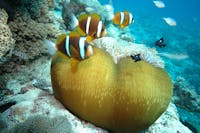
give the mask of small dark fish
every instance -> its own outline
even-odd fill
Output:
[[[163,37],[161,38],[155,42],[155,45],[161,47],[165,47],[166,45],[164,42],[164,38]]]
[[[140,54],[135,54],[137,55],[131,55],[131,57],[135,62],[140,61],[141,61],[141,59]]]

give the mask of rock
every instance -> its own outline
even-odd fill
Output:
[[[145,133],[192,133],[192,131],[186,127],[180,122],[178,113],[177,112],[176,106],[172,103],[171,102],[168,108],[161,116],[150,128],[145,131]]]
[[[71,133],[71,125],[67,118],[63,117],[64,116],[59,116],[52,118],[50,118],[46,116],[41,115],[37,115],[37,116],[30,117],[25,121],[22,123],[17,124],[16,126],[10,129],[6,129],[1,132],[5,133],[3,132],[16,133],[26,133],[31,131],[32,132],[50,133]]]
[[[101,131],[99,132],[105,133],[107,132],[102,129],[98,128],[91,124],[82,121],[74,116],[68,111],[54,98],[54,96],[42,90],[38,89],[33,86],[32,87],[30,82],[22,86],[28,86],[29,90],[23,94],[20,94],[7,97],[7,98],[0,102],[1,107],[3,103],[8,103],[12,101],[15,101],[16,103],[6,110],[0,114],[0,119],[4,121],[6,126],[4,126],[2,130],[6,132],[7,131],[26,131],[30,129],[37,131],[62,131],[77,132],[89,132],[91,133]],[[42,125],[38,122],[46,122]],[[50,125],[53,125],[48,128],[46,128]],[[33,124],[37,123],[39,124]],[[55,126],[58,125],[60,126]]]

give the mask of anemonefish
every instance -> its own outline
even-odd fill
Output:
[[[69,57],[71,57],[75,58],[79,60],[83,60],[86,59],[92,55],[93,55],[93,50],[91,45],[86,41],[86,37],[82,36],[79,34],[75,32],[72,32],[68,34],[69,35],[63,34],[59,36],[56,42],[56,44],[48,40],[45,40],[44,42],[48,49],[50,54],[52,55],[56,53],[56,51],[58,51]]]
[[[133,16],[130,12],[126,11],[122,12],[118,12],[114,15],[113,20],[112,18],[113,23],[120,26],[120,28],[124,28],[134,22],[134,20]]]
[[[80,15],[78,19],[72,14],[71,18],[72,20],[71,27],[72,29],[76,29],[81,35],[86,36],[87,36],[87,41],[90,41],[95,39],[98,38],[102,37],[106,35],[106,30],[104,25],[102,21],[101,20],[100,16],[97,14],[90,14],[92,15],[84,14]]]

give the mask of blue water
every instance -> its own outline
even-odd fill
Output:
[[[173,81],[179,76],[183,77],[191,84],[191,88],[194,88],[199,95],[200,93],[200,78],[199,80],[200,72],[200,21],[200,0],[176,0],[166,1],[168,0],[163,1],[167,7],[160,9],[154,5],[153,0],[128,0],[124,1],[120,0],[112,0],[115,12],[127,10],[132,12],[135,20],[134,24],[129,26],[134,37],[136,43],[143,43],[150,47],[154,47],[156,48],[158,52],[177,53],[187,54],[190,58],[183,60],[172,60],[167,58],[163,58],[166,64],[166,69],[169,73]],[[154,42],[161,37],[164,37],[167,45],[165,48],[159,48],[154,46]],[[163,17],[171,17],[175,19],[178,25],[174,27],[169,26],[164,22]],[[102,4],[108,4],[109,0],[101,0]]]

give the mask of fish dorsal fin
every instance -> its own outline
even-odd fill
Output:
[[[77,31],[73,31],[69,33],[69,36],[72,37],[80,37],[81,36],[79,32]]]
[[[78,18],[79,22],[80,21],[87,19],[87,17],[90,15],[86,14],[81,14]]]
[[[117,14],[120,14],[120,12],[115,12],[115,16]]]
[[[125,13],[131,13],[127,10],[122,11]]]
[[[92,16],[91,17],[96,19],[99,20],[100,20],[100,16],[96,13],[94,13],[89,15],[87,14],[83,14],[79,16],[79,21],[80,21],[84,20],[88,18],[88,16]]]
[[[58,36],[56,43],[56,45],[58,45],[63,42],[63,41],[66,37],[66,34],[62,34]]]
[[[96,13],[94,13],[90,15],[91,17],[96,19],[99,20],[102,18]]]

